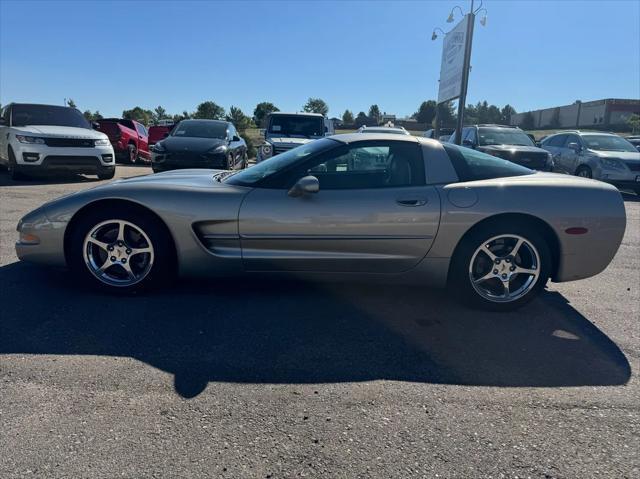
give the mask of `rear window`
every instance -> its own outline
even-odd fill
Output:
[[[476,150],[459,146],[454,144],[447,143],[443,145],[459,177],[463,181],[469,181],[496,178],[528,175],[534,173],[534,171],[525,167],[506,160],[483,153]]]

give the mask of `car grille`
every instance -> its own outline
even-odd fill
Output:
[[[44,162],[47,166],[96,166],[100,165],[99,157],[89,156],[55,156],[50,155],[50,156],[45,157]]]
[[[282,153],[291,149],[295,146],[293,145],[274,145],[273,148],[273,154],[276,155]]]
[[[66,138],[45,138],[45,145],[52,147],[62,147],[66,148],[69,147],[90,148],[95,147],[94,140],[90,139]]]
[[[531,168],[545,168],[548,156],[546,153],[517,152],[505,158],[522,165]]]

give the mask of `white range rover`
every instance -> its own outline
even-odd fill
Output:
[[[5,164],[12,179],[19,179],[33,174],[65,171],[84,174],[95,174],[101,179],[109,179],[114,177],[115,171],[114,152],[108,137],[104,133],[93,130],[90,123],[78,109],[61,106],[11,103],[3,108],[0,117],[0,164]]]

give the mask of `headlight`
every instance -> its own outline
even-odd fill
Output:
[[[110,141],[107,139],[96,139],[94,143],[95,146],[106,146],[110,145]]]
[[[162,153],[166,151],[166,150],[162,144],[163,143],[157,143],[152,146],[152,151],[158,153]]]
[[[45,144],[45,142],[44,138],[34,137],[30,136],[16,135],[16,138],[19,142],[29,144]]]
[[[271,145],[269,144],[263,144],[261,148],[262,155],[265,157],[269,157],[271,156],[273,151]]]
[[[220,145],[218,146],[213,148],[208,151],[208,153],[214,154],[218,154],[225,153],[227,148],[225,145]]]
[[[615,169],[623,169],[625,168],[623,163],[616,159],[611,159],[603,158],[599,161],[601,161],[602,165],[604,168]]]

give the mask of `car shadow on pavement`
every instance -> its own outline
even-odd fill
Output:
[[[441,291],[383,285],[309,284],[290,281],[236,281],[182,282],[168,291],[138,296],[120,297],[95,293],[75,283],[65,271],[43,269],[19,262],[0,267],[0,354],[102,355],[131,357],[174,375],[175,392],[186,398],[197,396],[211,382],[268,383],[317,383],[363,381],[381,379],[443,384],[522,387],[595,386],[626,384],[631,374],[629,363],[617,345],[557,293],[547,293],[520,311],[501,314],[468,310],[446,299]]]
[[[72,173],[66,174],[32,176],[24,180],[12,180],[5,170],[4,172],[0,172],[0,187],[13,186],[30,186],[47,185],[60,184],[83,183],[91,183],[99,181],[95,176],[86,176]]]

